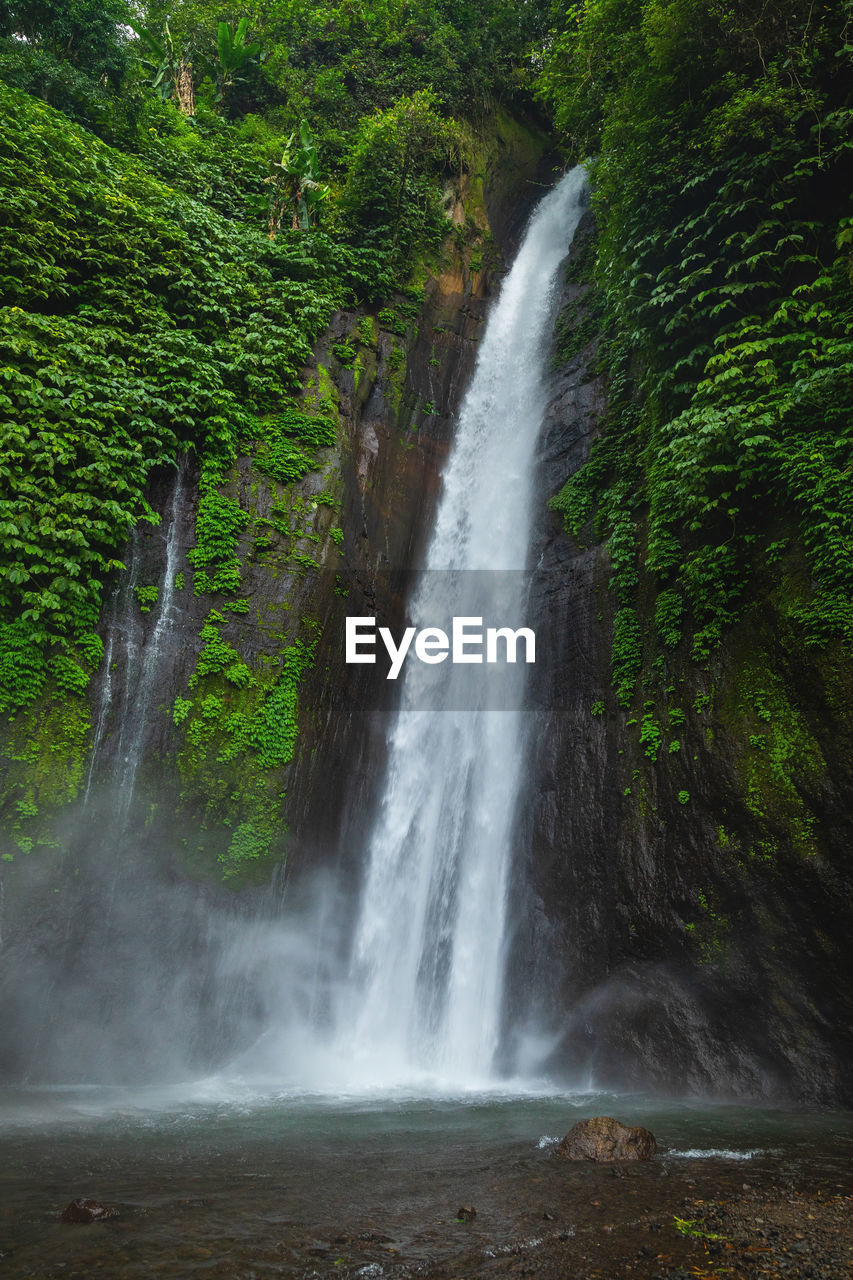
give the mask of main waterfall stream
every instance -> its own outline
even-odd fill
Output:
[[[471,709],[466,696],[472,666],[443,664],[440,685],[422,689],[423,672],[410,667],[391,743],[385,794],[371,842],[354,948],[352,986],[356,1016],[346,1028],[352,1064],[375,1080],[400,1080],[424,1071],[458,1083],[489,1078],[500,1032],[507,880],[512,857],[512,832],[524,747],[524,712],[517,706],[498,710],[489,706],[485,687]],[[472,613],[472,599],[478,603],[477,616],[514,620],[521,606],[527,560],[533,498],[533,463],[545,405],[545,372],[554,283],[583,210],[585,173],[578,167],[540,202],[488,321],[473,379],[462,405],[423,576],[411,604],[411,624],[422,628]]]

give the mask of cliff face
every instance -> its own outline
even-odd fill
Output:
[[[849,665],[840,653],[805,655],[796,650],[774,610],[772,587],[702,668],[676,652],[663,682],[646,670],[641,692],[629,710],[619,709],[611,684],[612,603],[608,557],[590,528],[586,547],[568,538],[557,515],[544,516],[537,547],[537,634],[542,658],[535,670],[530,792],[519,832],[518,917],[512,969],[513,1015],[519,1023],[543,1021],[553,1032],[552,1064],[573,1079],[612,1087],[830,1101],[850,1100],[851,975],[845,905],[850,893],[851,725],[843,689],[851,687]],[[554,494],[585,459],[606,414],[606,389],[596,374],[594,340],[555,376],[541,455],[542,493]],[[583,324],[583,286],[567,285],[564,303]],[[653,628],[652,609],[645,607],[644,625]],[[540,993],[531,1012],[530,990]]]

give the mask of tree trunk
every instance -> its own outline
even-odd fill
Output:
[[[178,68],[176,78],[176,96],[179,108],[185,116],[195,116],[195,102],[192,69],[192,64],[181,59]]]

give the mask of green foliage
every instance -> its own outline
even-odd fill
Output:
[[[123,85],[131,60],[127,43],[120,29],[130,21],[126,0],[7,0],[0,8],[0,74],[6,81],[40,97],[91,128],[117,116],[116,92]],[[126,102],[132,118],[135,105],[130,97]]]
[[[280,767],[289,763],[293,758],[298,731],[297,710],[299,687],[304,671],[313,664],[314,645],[300,641],[284,650],[280,675],[277,683],[261,705],[252,736],[252,744],[257,749],[260,765],[265,768]]]
[[[348,338],[345,342],[333,345],[332,349],[332,353],[341,365],[346,368],[352,368],[355,362],[356,356],[356,351]]]
[[[620,705],[626,707],[630,704],[642,665],[642,641],[639,623],[633,609],[627,606],[618,610],[614,618],[612,645],[612,661],[614,685]]]
[[[284,485],[296,482],[316,467],[315,453],[318,449],[331,447],[337,442],[335,422],[327,416],[310,414],[297,410],[289,410],[260,424],[259,434],[261,441],[254,460],[258,470]]]
[[[655,609],[655,625],[662,644],[667,648],[676,648],[681,638],[681,624],[683,613],[683,601],[681,595],[674,588],[661,592],[657,599]]]
[[[309,469],[308,450],[331,442],[328,422],[281,407],[299,388],[301,370],[333,309],[368,275],[376,276],[370,255],[361,257],[319,233],[281,236],[272,245],[262,232],[240,227],[151,177],[140,162],[109,148],[32,98],[0,85],[4,126],[0,148],[0,183],[6,251],[0,271],[0,301],[5,303],[0,349],[0,617],[12,625],[0,627],[0,672],[10,673],[2,697],[11,705],[26,705],[42,688],[46,670],[37,653],[22,656],[27,647],[46,653],[93,632],[107,575],[122,568],[114,555],[137,520],[154,518],[142,497],[151,472],[191,446],[203,456],[197,545],[190,555],[196,592],[237,592],[241,573],[235,545],[249,515],[221,492],[222,479],[244,436],[265,439],[271,463],[284,478]],[[285,465],[297,437],[303,448],[296,467]]]
[[[239,74],[251,60],[257,57],[261,49],[260,42],[247,43],[246,38],[249,27],[249,17],[242,16],[233,32],[226,22],[219,21],[217,28],[217,52],[218,56],[217,77],[217,87],[220,100],[234,86]]]
[[[601,304],[594,300],[591,305],[584,300],[568,303],[556,320],[554,335],[554,351],[552,359],[552,367],[558,370],[579,354],[597,338],[601,328]]]
[[[422,90],[409,97],[401,97],[391,108],[363,118],[351,152],[343,196],[344,206],[362,243],[383,247],[402,271],[410,268],[417,253],[439,248],[447,227],[433,179],[446,171],[458,152],[459,134],[455,122],[442,119],[438,109],[438,99],[432,91]]]
[[[231,645],[222,638],[217,628],[224,622],[223,616],[212,610],[201,629],[200,635],[203,645],[198,657],[195,673],[190,684],[195,685],[199,679],[209,675],[221,673],[229,683],[239,688],[245,687],[252,682],[251,672]]]
[[[844,43],[849,8],[772,2],[758,12],[746,4],[701,6],[689,0],[606,0],[568,10],[547,53],[540,86],[576,154],[591,156],[598,230],[595,292],[602,308],[603,358],[611,386],[610,419],[587,464],[551,502],[577,537],[597,512],[597,528],[608,539],[619,606],[632,607],[641,582],[656,596],[655,625],[662,654],[689,636],[693,660],[705,662],[729,626],[790,567],[782,552],[799,545],[808,561],[807,583],[784,593],[779,605],[802,646],[853,641],[853,487],[853,290],[851,286],[848,181],[853,125],[849,96],[850,55]]]
[[[150,73],[150,86],[162,102],[173,98],[180,104],[182,88],[185,88],[184,74],[191,74],[187,52],[177,49],[171,35],[168,21],[164,21],[162,34],[158,37],[153,31],[140,27],[133,28],[145,49],[153,56],[153,62],[143,56],[141,60],[142,66]]]
[[[135,586],[134,592],[141,611],[144,615],[149,612],[153,605],[157,603],[158,595],[158,588],[155,584],[154,586]]]
[[[406,335],[408,327],[407,321],[398,314],[397,310],[391,307],[385,307],[380,310],[377,316],[377,320],[381,327],[388,332],[402,336]]]
[[[364,316],[359,323],[356,331],[359,341],[366,347],[371,348],[376,346],[376,340],[375,321],[369,316]]]
[[[118,550],[141,520],[157,521],[144,500],[153,475],[193,453],[201,478],[195,547],[188,553],[195,593],[219,596],[204,625],[193,699],[176,699],[171,716],[186,734],[185,767],[213,768],[246,761],[248,800],[230,842],[229,867],[252,860],[269,833],[266,773],[289,760],[295,745],[296,689],[311,645],[304,639],[290,649],[278,681],[243,660],[225,616],[250,609],[240,598],[241,540],[256,523],[236,482],[238,457],[248,454],[274,485],[290,485],[316,466],[318,451],[336,442],[338,407],[327,369],[303,395],[302,373],[335,308],[396,299],[386,318],[404,336],[418,315],[424,294],[406,288],[411,271],[437,250],[446,232],[439,185],[461,166],[459,130],[447,117],[449,101],[483,107],[497,90],[507,99],[522,94],[531,77],[530,42],[545,30],[545,0],[522,7],[495,0],[473,9],[449,0],[318,6],[306,0],[230,13],[202,0],[145,0],[130,13],[121,0],[49,0],[7,5],[0,16],[0,159],[0,214],[5,250],[0,272],[0,707],[32,727],[57,693],[78,701],[103,653],[95,632],[103,599],[123,572]],[[62,794],[72,796],[84,750],[79,721]],[[406,355],[400,350],[389,362],[393,396],[402,397]],[[358,378],[362,364],[349,338],[334,353]],[[379,328],[366,317],[357,341],[375,350]],[[151,610],[156,588],[137,587],[140,609]],[[298,551],[292,562],[313,573],[317,561]],[[299,226],[277,226],[285,207]],[[328,535],[340,547],[344,533],[335,525]],[[322,200],[323,231],[313,225]]]
[[[741,781],[748,810],[758,819],[772,818],[772,833],[762,841],[762,856],[768,857],[776,855],[779,834],[784,833],[788,845],[803,857],[811,857],[817,852],[815,815],[804,797],[819,792],[828,768],[823,751],[811,728],[809,697],[807,693],[804,707],[796,689],[790,688],[767,664],[753,658],[743,666],[734,685],[720,701],[718,713],[728,729],[743,741],[744,747],[733,762]]]
[[[195,797],[206,827],[238,824],[218,856],[225,880],[236,882],[280,848],[283,831],[273,773],[293,761],[299,729],[299,691],[304,674],[313,663],[319,628],[309,619],[302,618],[300,634],[274,657],[250,668],[220,631],[227,619],[217,611],[211,611],[201,631],[203,645],[191,683],[192,697],[176,699],[172,715],[175,724],[183,727],[185,744],[178,759],[186,797]]]
[[[298,133],[292,132],[286,144],[281,161],[274,163],[272,177],[268,180],[274,184],[273,205],[270,216],[270,231],[271,237],[279,230],[283,214],[289,205],[292,209],[292,229],[300,228],[306,230],[317,221],[319,206],[331,195],[331,188],[321,182],[318,152],[308,121],[301,120]]]
[[[689,1220],[674,1216],[673,1221],[675,1227],[681,1234],[686,1236],[700,1239],[717,1241],[726,1239],[726,1237],[716,1233],[707,1232],[699,1226],[695,1220]]]
[[[260,862],[269,856],[274,833],[271,822],[261,822],[247,821],[240,823],[235,830],[227,851],[221,855],[219,860],[224,869],[223,878],[226,882],[244,874],[250,864]]]
[[[640,743],[645,755],[653,761],[657,760],[662,741],[661,731],[653,712],[647,712],[642,718],[639,735]]]
[[[238,592],[240,585],[241,562],[236,554],[237,538],[249,521],[248,513],[234,500],[222,494],[218,488],[219,476],[217,467],[210,467],[203,471],[200,488],[201,494],[196,522],[196,545],[187,554],[187,559],[194,570],[193,578],[195,594]]]

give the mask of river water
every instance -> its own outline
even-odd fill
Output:
[[[581,1240],[587,1231],[606,1241],[636,1227],[638,1215],[655,1229],[655,1248],[664,1246],[683,1195],[742,1194],[741,1188],[792,1184],[851,1189],[852,1117],[838,1114],[803,1114],[594,1094],[495,1093],[448,1097],[257,1094],[238,1082],[213,1079],[182,1088],[124,1091],[97,1089],[7,1091],[0,1096],[0,1272],[6,1277],[188,1277],[478,1275],[501,1259]],[[554,1158],[552,1142],[581,1117],[606,1113],[651,1127],[659,1143],[658,1158],[615,1176],[610,1166],[573,1165]],[[93,1197],[118,1208],[118,1216],[104,1223],[78,1227],[58,1220],[71,1198]],[[457,1221],[462,1206],[476,1208],[473,1221]]]

